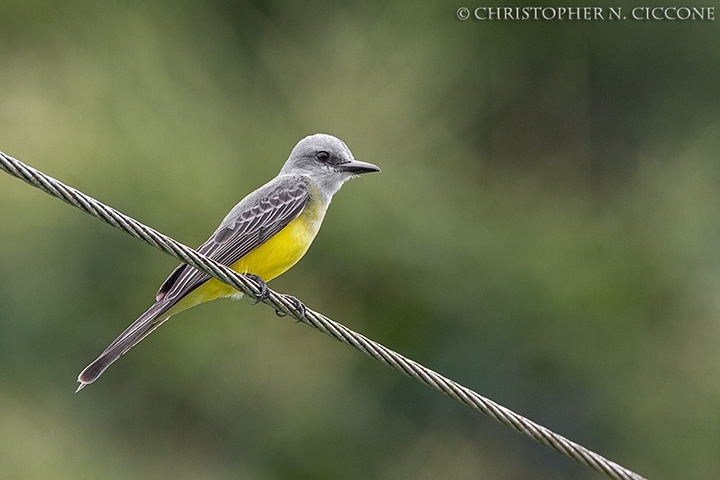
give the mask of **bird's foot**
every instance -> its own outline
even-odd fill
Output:
[[[294,309],[298,315],[298,322],[305,318],[306,313],[307,309],[305,305],[301,301],[295,297],[287,294],[282,296],[292,304]],[[278,310],[275,310],[275,314],[279,317],[283,317],[287,315],[287,314]]]
[[[269,297],[269,289],[266,284],[260,276],[248,273],[244,275],[252,280],[256,285],[259,291],[259,293],[255,295],[255,299],[249,302],[251,306],[259,303]]]

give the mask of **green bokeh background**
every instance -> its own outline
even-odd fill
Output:
[[[276,174],[295,142],[309,133],[326,132],[343,138],[358,158],[381,165],[384,172],[349,182],[334,200],[320,234],[303,261],[270,286],[303,299],[307,305],[652,479],[720,479],[720,36],[717,21],[491,22],[457,20],[459,2],[370,1],[361,6],[322,3],[201,1],[0,1],[0,149],[189,245],[200,245],[238,199]],[[153,301],[156,289],[176,263],[173,259],[6,175],[0,175],[0,475],[9,479],[593,479],[604,478],[303,325],[276,318],[270,308],[223,300],[180,314],[109,369],[99,382],[74,395],[76,374]]]

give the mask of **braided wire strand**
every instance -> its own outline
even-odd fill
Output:
[[[89,214],[131,235],[266,304],[365,354],[474,410],[494,419],[543,445],[615,480],[645,480],[643,477],[483,396],[380,344],[309,308],[301,309],[292,297],[268,289],[267,296],[259,299],[262,289],[252,279],[238,273],[208,258],[192,249],[122,213],[0,151],[0,169]]]

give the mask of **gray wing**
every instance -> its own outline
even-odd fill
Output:
[[[196,250],[223,265],[231,265],[255,249],[281,230],[301,213],[309,198],[308,180],[301,176],[290,177],[273,187],[266,186],[248,196],[231,211],[213,235]],[[179,300],[210,278],[207,274],[201,272],[186,264],[182,264],[175,269],[159,289],[156,298],[165,301]]]

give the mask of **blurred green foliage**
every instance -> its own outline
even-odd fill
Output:
[[[276,174],[297,139],[321,131],[342,137],[357,157],[381,165],[383,173],[352,181],[335,199],[319,236],[303,261],[271,286],[296,295],[313,308],[650,478],[717,478],[720,467],[720,161],[720,40],[716,22],[462,22],[455,17],[462,2],[368,2],[354,7],[322,2],[140,1],[99,2],[0,1],[0,149],[189,244],[200,245],[238,199]],[[172,259],[7,176],[0,176],[0,477],[18,479],[271,479],[602,478],[588,470],[309,329],[275,317],[270,309],[222,300],[181,314],[145,341],[81,394],[73,395],[75,375],[152,302],[155,290],[176,263]]]

